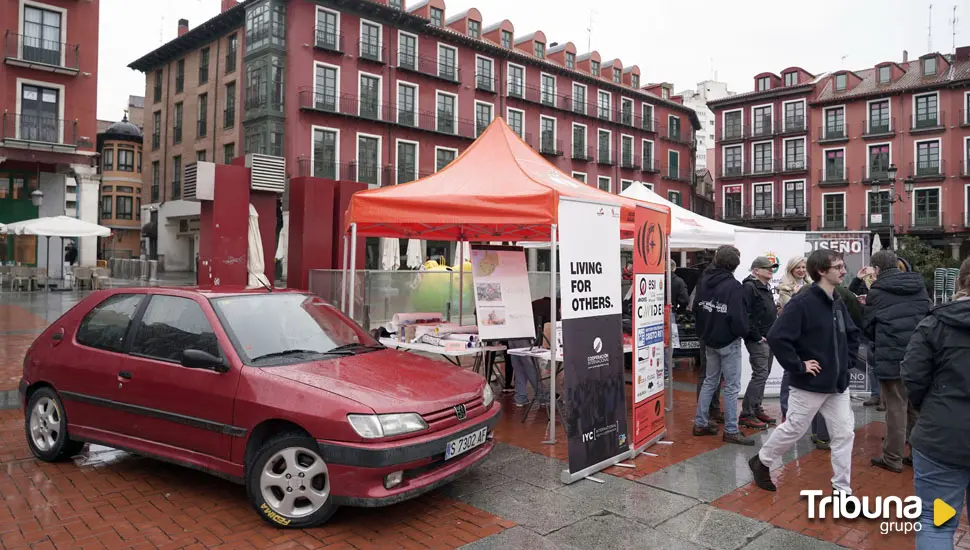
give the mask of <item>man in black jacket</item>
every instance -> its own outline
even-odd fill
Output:
[[[886,407],[886,431],[881,456],[872,458],[872,465],[897,473],[902,472],[905,446],[916,419],[915,413],[909,405],[905,388],[901,380],[900,364],[905,355],[907,346],[917,326],[930,310],[931,304],[922,275],[917,272],[902,272],[897,267],[898,260],[895,253],[889,250],[881,250],[872,255],[870,263],[874,270],[876,279],[867,293],[862,330],[874,345],[874,359],[873,372],[879,383],[880,391]]]
[[[777,308],[772,290],[768,285],[779,264],[764,256],[759,256],[751,263],[751,273],[743,282],[748,308],[749,332],[745,339],[745,345],[749,353],[749,360],[752,371],[743,402],[739,421],[741,425],[758,429],[766,429],[769,424],[773,424],[777,421],[768,415],[762,408],[762,400],[766,382],[771,370],[774,359],[767,342],[766,336],[777,317]]]
[[[850,362],[858,346],[860,332],[851,319],[845,304],[836,289],[845,276],[845,263],[840,253],[820,248],[809,256],[806,267],[814,283],[808,290],[798,293],[789,301],[767,336],[768,343],[782,367],[790,373],[789,405],[786,420],[771,434],[758,454],[748,461],[756,483],[761,489],[776,491],[769,472],[769,466],[795,445],[807,431],[815,414],[821,412],[826,422],[831,438],[833,476],[832,483],[835,490],[851,494],[851,459],[854,436],[854,419],[848,390]]]
[[[735,247],[726,245],[715,251],[714,268],[706,271],[701,279],[694,306],[699,338],[705,343],[707,368],[706,377],[698,401],[693,430],[694,436],[717,435],[718,427],[710,424],[708,414],[710,404],[722,374],[724,378],[723,401],[725,421],[724,441],[744,445],[754,445],[754,440],[743,435],[738,428],[737,398],[740,388],[741,354],[741,339],[748,334],[748,317],[741,283],[735,279],[733,273],[740,263],[740,253]]]

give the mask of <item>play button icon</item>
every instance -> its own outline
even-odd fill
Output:
[[[956,515],[956,510],[942,500],[938,498],[934,500],[933,509],[934,525],[939,527]]]

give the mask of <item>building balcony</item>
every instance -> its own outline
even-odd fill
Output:
[[[56,42],[13,33],[7,29],[4,38],[4,62],[9,65],[24,67],[58,74],[75,75],[79,74],[79,45]]]
[[[717,143],[727,143],[739,141],[743,141],[746,136],[746,132],[739,126],[735,127],[723,127],[718,130],[717,139]]]
[[[482,91],[490,93],[495,93],[496,89],[495,84],[495,79],[493,75],[478,74],[480,75],[476,75],[476,90]]]
[[[341,32],[335,32],[323,26],[317,26],[315,29],[315,48],[327,51],[341,53],[345,52],[344,43],[344,34]]]
[[[860,176],[862,180],[862,183],[870,185],[873,184],[879,184],[888,185],[888,166],[880,165],[875,166],[863,165],[861,167]]]
[[[563,145],[563,140],[559,139],[553,139],[551,135],[542,135],[539,141],[539,152],[544,155],[557,156],[561,156],[564,154]]]
[[[618,110],[616,114],[615,120],[619,122],[619,124],[630,127],[634,127],[637,125],[635,124],[636,118],[632,111],[628,111]]]
[[[656,120],[651,116],[641,116],[640,119],[640,130],[652,133],[656,133]]]
[[[575,161],[586,162],[591,162],[594,158],[594,148],[591,146],[588,147],[580,144],[578,145],[574,143],[571,152],[571,159]]]
[[[781,159],[762,159],[761,161],[755,160],[754,162],[748,161],[745,162],[745,175],[752,176],[762,176],[771,175],[779,172],[782,164]]]
[[[970,126],[970,110],[964,109],[959,110],[959,126],[965,128]]]
[[[566,108],[559,106],[564,104],[564,96],[557,95],[554,91],[547,89],[542,89],[541,86],[525,85],[514,81],[509,84],[509,97],[518,99],[532,103],[555,108]]]
[[[817,229],[822,230],[837,230],[841,231],[847,229],[847,225],[844,216],[836,217],[821,216],[817,216]]]
[[[946,167],[945,160],[938,160],[936,161],[919,161],[909,163],[908,177],[912,178],[918,181],[932,181],[945,179],[946,175]]]
[[[77,120],[71,121],[29,114],[2,113],[2,128],[0,128],[0,145],[5,147],[71,153],[77,150]]]
[[[849,141],[849,131],[848,124],[841,124],[843,125],[821,126],[818,129],[818,143],[823,144],[829,144]]]
[[[970,167],[967,160],[963,160],[960,164],[960,178],[970,178]]]
[[[660,131],[660,136],[663,140],[688,146],[694,146],[694,134],[692,130],[681,129],[678,131],[671,131],[662,127]]]
[[[640,168],[642,172],[647,173],[659,173],[660,169],[659,165],[654,157],[647,157],[643,160]]]
[[[776,203],[775,208],[776,215],[780,215],[781,218],[786,220],[803,219],[808,219],[809,215],[804,204],[787,205],[780,203]]]
[[[946,126],[946,111],[940,110],[939,113],[932,113],[924,115],[916,114],[912,117],[910,131],[911,134],[918,133],[928,133],[944,131]]]
[[[772,124],[773,120],[769,117],[763,119],[762,124],[756,124],[750,129],[750,133],[748,137],[753,139],[768,138],[774,136],[776,132],[776,127]]]
[[[597,164],[608,166],[614,166],[614,160],[612,156],[612,152],[607,148],[599,148],[597,156]]]
[[[818,187],[844,187],[849,185],[850,181],[850,172],[847,166],[839,166],[835,167],[818,168]]]
[[[896,121],[895,117],[872,120],[868,119],[862,121],[862,126],[863,130],[862,137],[865,139],[876,139],[893,137],[896,133]]]
[[[358,48],[358,57],[361,59],[378,63],[386,63],[387,47],[379,44],[376,44],[368,40],[359,40],[357,44]]]
[[[735,164],[731,165],[723,165],[718,169],[717,178],[718,180],[731,179],[739,179],[745,177],[745,167],[740,164]]]
[[[716,210],[716,219],[727,222],[739,222],[743,220],[743,213],[741,207],[732,207],[726,208],[718,207]]]
[[[412,72],[452,84],[461,83],[461,69],[455,65],[446,63],[439,63],[436,58],[425,56],[417,56],[410,52],[399,52],[398,69]]]
[[[869,214],[863,213],[860,214],[860,228],[869,229],[888,229],[890,226],[889,213],[888,210],[885,212],[881,212],[877,213],[871,212]]]
[[[810,157],[807,155],[800,159],[785,159],[784,163],[780,165],[780,172],[783,174],[793,174],[807,172],[810,166]]]
[[[804,116],[799,117],[795,116],[793,117],[787,117],[783,120],[779,121],[779,127],[777,130],[780,135],[791,135],[807,132],[807,122]]]
[[[632,170],[639,169],[640,165],[640,158],[635,156],[631,153],[632,154],[620,154],[620,167],[623,169],[630,169]]]
[[[661,166],[660,172],[662,179],[680,182],[690,182],[690,177],[689,170],[686,169],[679,166],[672,166],[668,164]]]
[[[907,233],[932,233],[943,232],[944,228],[943,223],[943,212],[940,208],[937,212],[928,212],[926,213],[916,212],[914,217],[907,223]]]
[[[353,161],[336,163],[333,159],[333,152],[328,158],[316,158],[312,160],[307,156],[301,156],[298,160],[298,177],[318,177],[322,178],[375,184],[379,176],[382,186],[405,183],[430,176],[432,172],[419,171],[413,166],[396,167],[388,166],[379,166],[373,163],[360,163]]]

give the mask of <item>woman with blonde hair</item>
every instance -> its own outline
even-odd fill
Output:
[[[922,499],[921,531],[916,534],[916,549],[954,548],[954,532],[960,521],[970,482],[970,378],[967,366],[967,351],[970,347],[970,258],[963,261],[959,271],[956,293],[951,300],[935,306],[919,324],[909,342],[901,367],[901,375],[910,404],[920,413],[909,439],[913,457],[915,494]],[[934,522],[934,508],[940,500],[955,511],[955,515],[938,527]]]
[[[779,310],[783,308],[791,298],[804,286],[810,284],[807,278],[806,259],[803,257],[793,257],[787,264],[786,271],[778,287],[779,300],[778,304]]]

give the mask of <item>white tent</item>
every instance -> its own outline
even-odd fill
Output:
[[[106,237],[112,235],[109,228],[72,217],[64,216],[55,216],[53,217],[44,217],[12,223],[6,226],[6,233],[18,235],[34,235],[38,236],[71,238],[80,237]]]
[[[714,249],[722,245],[732,245],[735,241],[735,226],[713,220],[679,206],[667,200],[648,188],[642,182],[633,182],[620,195],[633,199],[669,207],[671,212],[671,222],[670,249],[682,251],[709,249]],[[623,244],[632,244],[632,240],[625,240]]]

